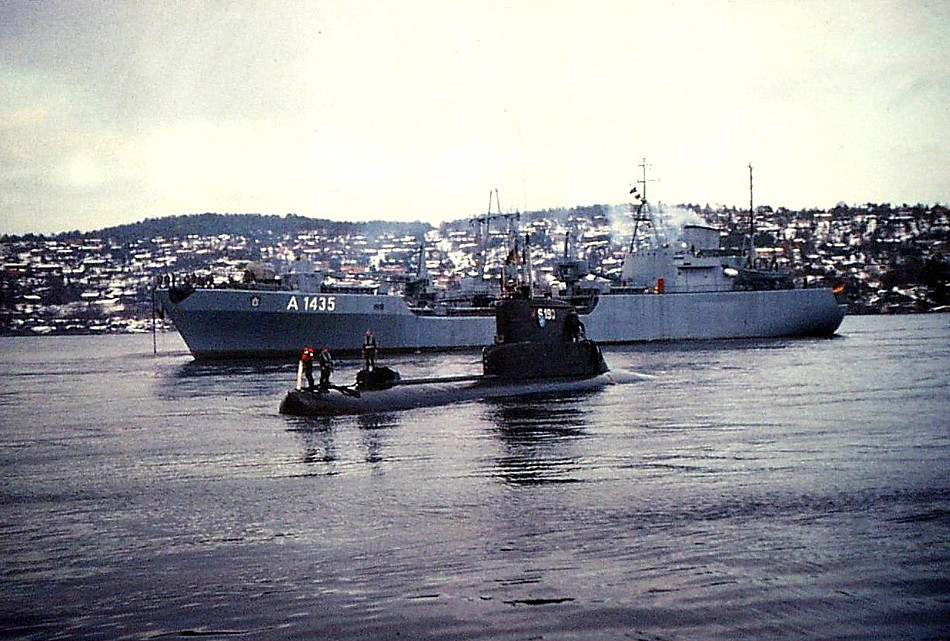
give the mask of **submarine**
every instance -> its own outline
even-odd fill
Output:
[[[441,405],[472,400],[557,394],[597,389],[613,383],[599,346],[584,335],[584,327],[572,305],[562,299],[530,297],[519,295],[497,301],[495,310],[496,332],[494,343],[482,349],[482,374],[435,378],[403,379],[397,371],[385,366],[360,370],[352,386],[329,385],[327,389],[303,388],[299,375],[296,387],[287,393],[279,408],[281,414],[299,416],[327,416],[372,413]]]

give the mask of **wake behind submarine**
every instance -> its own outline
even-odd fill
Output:
[[[610,384],[609,369],[597,344],[584,336],[584,329],[573,307],[563,299],[515,297],[501,300],[496,307],[496,343],[482,348],[482,374],[478,375],[403,380],[397,371],[387,367],[375,367],[358,372],[355,384],[349,388],[331,384],[324,389],[303,388],[299,376],[297,387],[289,391],[280,405],[280,414],[300,416],[322,416],[370,413],[441,405],[470,400],[552,394],[596,389]]]

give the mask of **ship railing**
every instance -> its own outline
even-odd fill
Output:
[[[410,306],[409,311],[418,316],[437,317],[457,317],[492,316],[496,313],[494,306],[455,306],[438,305],[434,306]]]
[[[205,274],[194,272],[181,273],[167,272],[156,276],[155,285],[157,289],[170,289],[176,287],[190,286],[195,288],[210,289],[225,289],[271,291],[287,289],[278,279],[259,279],[251,281],[239,281],[232,279],[224,280],[211,274]]]

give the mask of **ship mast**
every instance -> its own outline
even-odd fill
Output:
[[[647,197],[647,183],[656,181],[653,179],[647,179],[647,169],[652,167],[644,156],[641,164],[637,165],[641,168],[642,178],[635,182],[642,187],[642,193],[638,193],[636,186],[630,191],[640,202],[635,212],[633,234],[631,239],[630,252],[633,253],[636,243],[638,228],[641,221],[650,223],[656,244],[660,245],[656,228],[649,218],[644,218],[643,213],[644,208],[649,208]]]
[[[424,235],[419,249],[417,272],[417,279],[422,280],[428,280],[428,275],[425,252],[425,238]]]
[[[641,164],[639,166],[642,172],[642,179],[637,180],[637,184],[642,185],[642,200],[645,201],[647,200],[647,183],[653,181],[648,181],[646,175],[647,169],[653,167],[645,161],[648,160],[644,157]]]
[[[747,259],[747,266],[751,268],[754,264],[755,250],[754,242],[755,224],[755,219],[753,203],[753,166],[751,161],[748,166],[749,172],[749,198],[750,202],[749,207],[749,253]]]
[[[512,220],[520,220],[520,212],[510,213],[502,213],[498,191],[496,188],[489,192],[489,201],[487,213],[481,216],[476,216],[471,219],[471,224],[476,227],[476,232],[479,256],[478,262],[479,268],[479,282],[483,281],[486,274],[487,258],[491,236],[490,224],[492,220],[503,219],[507,221],[509,229],[509,237],[512,237]],[[492,205],[493,195],[498,213],[492,213]]]

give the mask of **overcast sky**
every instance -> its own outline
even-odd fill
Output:
[[[505,211],[626,201],[644,156],[652,165],[651,201],[748,205],[748,163],[755,165],[756,203],[792,207],[830,207],[838,202],[947,203],[950,194],[950,1],[555,2],[544,0],[253,2],[243,1],[0,1],[0,233],[88,230],[158,216],[207,212],[290,213],[343,220],[450,220],[485,212],[490,190],[498,188]]]

